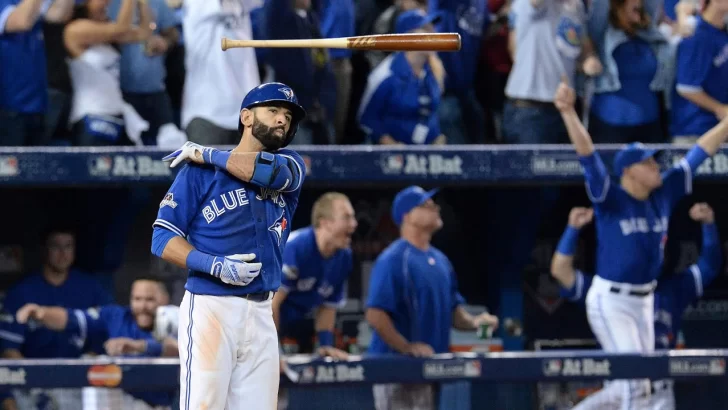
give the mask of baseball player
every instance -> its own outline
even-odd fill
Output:
[[[179,342],[181,369],[180,408],[184,410],[238,408],[275,409],[279,380],[278,338],[272,314],[272,297],[280,285],[283,253],[305,175],[305,165],[299,153],[283,148],[291,142],[305,113],[291,88],[281,83],[265,83],[251,90],[243,99],[239,119],[240,143],[229,152],[189,143],[163,159],[172,161],[172,168],[183,161],[190,161],[179,172],[161,204],[154,226],[152,253],[189,271],[185,294],[180,307]]]
[[[431,198],[438,190],[425,191],[419,186],[411,186],[397,193],[392,206],[392,219],[400,228],[400,238],[392,243],[379,255],[372,269],[366,306],[366,319],[373,329],[372,339],[368,350],[369,354],[397,353],[425,357],[450,351],[450,329],[475,330],[482,324],[497,327],[498,319],[486,312],[473,317],[461,305],[466,302],[459,293],[454,269],[448,258],[431,244],[432,235],[443,226],[439,207]],[[376,410],[395,409],[435,409],[434,393],[430,385],[395,385],[374,385],[374,393]]]
[[[593,332],[604,349],[609,352],[648,352],[654,350],[654,290],[657,278],[661,271],[669,217],[677,201],[692,191],[692,175],[704,160],[715,154],[728,135],[728,117],[698,139],[694,147],[671,169],[661,174],[655,157],[659,151],[646,148],[638,143],[628,145],[615,155],[613,170],[620,180],[612,181],[599,155],[595,150],[590,136],[583,126],[574,108],[575,92],[563,80],[555,96],[555,104],[560,112],[585,173],[587,194],[594,205],[597,237],[596,270],[593,281],[586,298],[587,316]],[[649,379],[622,383],[622,409],[642,408],[648,399],[650,386]]]
[[[354,210],[347,196],[337,192],[328,192],[317,199],[313,206],[311,220],[311,226],[297,230],[291,233],[283,255],[283,273],[282,284],[273,300],[273,315],[280,336],[296,339],[301,347],[300,353],[309,353],[313,350],[307,346],[311,336],[305,319],[313,312],[314,324],[319,348],[317,353],[338,358],[346,358],[346,353],[334,347],[334,329],[337,309],[345,303],[345,285],[353,266],[351,238],[357,226]]]
[[[17,323],[26,324],[32,322],[53,331],[73,334],[80,343],[99,353],[105,353],[110,356],[178,357],[177,343],[174,337],[166,337],[160,340],[154,338],[155,320],[159,306],[159,282],[151,279],[138,279],[133,282],[130,297],[130,306],[122,306],[111,304],[89,309],[73,309],[57,306],[44,306],[33,303],[26,304],[16,312]],[[131,397],[125,397],[125,408],[134,410],[171,409],[172,397],[166,392],[130,392]]]
[[[676,275],[660,280],[655,290],[654,315],[655,349],[676,349],[676,336],[680,331],[682,315],[686,307],[702,296],[704,290],[718,274],[722,261],[721,246],[712,208],[704,203],[697,203],[690,210],[691,219],[702,223],[702,251],[698,261]],[[561,296],[575,302],[584,303],[586,294],[592,282],[592,278],[573,267],[573,255],[577,245],[580,229],[592,220],[593,210],[585,208],[573,208],[570,213],[568,226],[563,234],[552,260],[551,272],[561,286]],[[605,388],[583,400],[574,409],[584,410],[589,409],[620,408],[622,396],[618,383],[607,383]],[[658,380],[652,382],[652,395],[647,409],[671,410],[675,408],[672,380]]]

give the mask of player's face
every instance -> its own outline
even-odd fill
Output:
[[[632,166],[628,169],[628,175],[641,185],[651,190],[658,188],[662,185],[662,180],[659,165],[653,157]]]
[[[49,267],[58,272],[64,272],[68,270],[74,262],[75,256],[75,240],[73,235],[64,233],[57,233],[50,236],[47,243],[47,263]]]
[[[423,230],[430,232],[434,232],[440,229],[443,225],[440,213],[440,206],[435,203],[432,199],[429,199],[421,205],[413,209],[407,216],[410,220],[410,223]]]
[[[292,120],[292,112],[288,109],[283,107],[269,106],[257,107],[253,112],[253,120],[252,133],[255,138],[259,140],[264,147],[269,150],[276,150],[280,148],[285,141],[287,133],[289,132]]]
[[[348,200],[338,199],[332,203],[332,210],[333,210],[329,225],[329,230],[332,238],[339,249],[348,248],[351,244],[351,237],[355,231],[358,225],[356,219],[353,207]]]
[[[158,284],[151,281],[139,280],[133,283],[131,294],[130,306],[138,326],[142,329],[149,330],[153,328],[157,308],[159,305],[159,291]]]

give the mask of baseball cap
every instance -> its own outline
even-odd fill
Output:
[[[650,158],[655,157],[661,154],[662,150],[650,149],[646,148],[642,143],[631,143],[617,153],[614,158],[613,163],[614,173],[620,177],[624,169],[638,163]]]
[[[421,205],[437,193],[439,190],[438,188],[427,191],[418,186],[411,186],[402,190],[395,196],[392,207],[392,216],[393,220],[397,226],[401,225],[404,216],[413,209]]]
[[[441,16],[437,13],[429,15],[420,9],[414,9],[412,10],[406,11],[400,14],[397,18],[395,26],[395,31],[400,34],[409,32],[413,30],[418,29],[430,23],[435,24],[439,21]]]

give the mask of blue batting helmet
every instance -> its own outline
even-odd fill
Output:
[[[292,119],[288,133],[282,147],[287,146],[293,140],[298,128],[298,124],[305,118],[306,113],[302,106],[299,105],[297,98],[290,86],[277,82],[271,82],[262,84],[252,89],[243,99],[240,110],[247,109],[251,109],[257,106],[261,106],[281,104],[290,109],[292,113]],[[242,133],[243,127],[239,118],[238,123],[238,130]]]

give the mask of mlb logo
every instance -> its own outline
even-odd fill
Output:
[[[552,359],[550,360],[545,360],[543,364],[543,371],[544,375],[548,376],[552,376],[560,374],[563,366],[561,359]]]
[[[301,382],[305,383],[309,383],[313,381],[315,378],[315,369],[311,366],[307,366],[303,371],[301,377]]]
[[[91,175],[97,176],[104,175],[108,175],[112,168],[112,158],[109,156],[99,156],[101,157],[96,157],[89,160],[89,171]]]
[[[304,155],[302,158],[306,168],[305,171],[306,176],[311,174],[311,165],[312,161],[310,156]]]
[[[385,174],[397,173],[401,173],[404,167],[404,157],[400,154],[392,155],[384,156],[381,161],[381,165],[382,169]]]
[[[481,362],[476,360],[472,361],[466,362],[464,370],[464,375],[467,377],[479,377],[481,374]]]
[[[19,174],[18,165],[18,161],[16,157],[12,156],[7,156],[5,157],[0,157],[0,176],[14,176]]]

